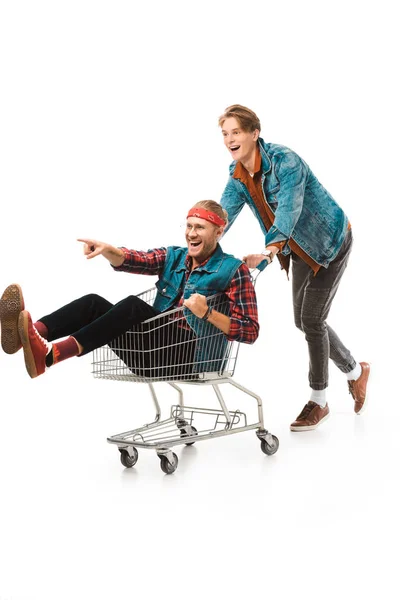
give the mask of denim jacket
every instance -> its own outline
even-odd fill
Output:
[[[164,269],[159,279],[156,283],[157,293],[154,303],[154,308],[162,312],[167,311],[174,307],[183,290],[184,299],[189,298],[191,294],[198,293],[208,297],[212,296],[227,289],[235,273],[242,262],[231,255],[225,254],[218,244],[214,253],[205,264],[193,270],[186,281],[186,264],[187,248],[173,246],[168,248]],[[226,348],[228,341],[224,333],[210,323],[195,316],[191,311],[184,307],[184,316],[197,338],[193,372],[216,371],[223,369]],[[216,309],[224,314],[229,315],[229,302],[227,298],[223,301],[219,300]]]
[[[347,232],[348,218],[326,189],[321,184],[304,161],[295,153],[286,147],[265,142],[259,137],[259,145],[262,163],[262,173],[261,180],[264,197],[275,217],[272,227],[267,230],[244,183],[233,177],[237,161],[230,164],[230,176],[220,203],[228,213],[229,224],[225,229],[226,234],[246,202],[258,220],[265,237],[265,245],[271,245],[275,242],[292,239],[317,263],[326,268],[337,255]],[[287,243],[281,252],[286,255],[291,252]]]

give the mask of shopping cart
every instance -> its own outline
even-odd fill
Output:
[[[133,467],[138,459],[138,448],[153,448],[160,459],[162,472],[172,474],[178,466],[178,457],[170,448],[180,444],[190,445],[200,441],[255,429],[261,444],[261,450],[268,455],[276,454],[279,446],[278,438],[267,431],[264,426],[262,401],[260,397],[232,379],[236,364],[240,343],[229,341],[221,331],[207,322],[197,318],[185,306],[161,314],[144,322],[108,344],[93,352],[93,373],[95,378],[147,383],[156,409],[156,416],[153,422],[132,430],[109,437],[108,442],[118,447],[122,464],[126,467]],[[258,422],[248,423],[246,414],[239,410],[229,411],[220,390],[220,384],[229,384],[257,400]],[[220,405],[220,409],[208,409],[185,406],[182,388],[177,384],[212,386]],[[178,403],[171,406],[169,418],[161,421],[161,410],[154,387],[154,382],[165,382],[178,392]],[[207,298],[209,306],[224,314],[229,314],[229,301],[223,293]],[[155,287],[138,296],[152,306],[157,292]],[[193,319],[197,319],[195,336],[193,330]]]

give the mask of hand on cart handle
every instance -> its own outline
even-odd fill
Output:
[[[265,256],[261,254],[250,254],[243,257],[243,262],[245,262],[247,266],[251,269],[257,268],[257,267],[261,262],[266,260]]]
[[[229,316],[219,312],[216,310],[209,311],[206,297],[200,294],[196,293],[191,295],[188,299],[184,300],[184,306],[190,310],[195,316],[201,319],[205,318],[210,323],[227,335],[229,334],[231,321]],[[210,296],[208,300],[210,300]]]
[[[265,253],[251,254],[247,255],[242,258],[243,262],[251,269],[257,269],[260,271],[264,270],[267,265],[271,263],[273,259],[279,251],[280,247],[273,245],[269,245],[264,252]]]
[[[194,293],[187,299],[183,301],[184,306],[190,310],[196,317],[202,318],[208,310],[207,299],[205,296],[198,293]]]
[[[270,258],[264,254],[251,254],[243,257],[243,262],[251,269],[257,269],[261,271],[273,261]]]
[[[103,255],[113,266],[120,266],[124,261],[124,254],[122,250],[111,245],[97,240],[85,238],[78,238],[78,242],[83,242],[84,245],[83,250],[85,255],[87,259],[91,259],[99,255]]]

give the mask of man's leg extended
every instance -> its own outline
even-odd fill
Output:
[[[19,327],[24,349],[25,361],[29,375],[35,377],[43,373],[46,367],[65,359],[80,354],[85,354],[117,337],[136,324],[156,315],[157,311],[136,296],[129,296],[117,304],[113,305],[99,296],[91,294],[83,297],[42,318],[34,326],[27,311],[21,312]],[[65,340],[51,345],[45,338],[51,341],[63,336],[70,336]],[[38,328],[42,330],[40,334]]]

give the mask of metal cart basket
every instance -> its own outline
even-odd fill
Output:
[[[232,379],[236,364],[240,343],[229,341],[222,332],[211,324],[196,317],[185,307],[180,307],[147,320],[113,341],[93,352],[93,373],[96,378],[147,383],[156,409],[156,416],[153,422],[132,430],[109,437],[108,442],[118,447],[122,464],[126,467],[133,467],[138,459],[138,448],[153,448],[161,460],[161,468],[165,474],[172,474],[178,466],[178,457],[170,448],[180,444],[190,445],[200,441],[255,429],[261,444],[261,450],[268,455],[275,454],[279,446],[279,440],[264,428],[262,401],[260,397]],[[228,411],[219,386],[228,383],[256,400],[258,411],[258,422],[248,423],[246,414],[240,410]],[[182,389],[177,383],[212,386],[219,403],[220,409],[208,409],[185,406]],[[169,418],[161,420],[161,410],[154,387],[154,382],[165,382],[178,392],[178,403],[171,406]],[[229,314],[229,301],[223,293],[207,298],[208,305],[223,314]],[[138,295],[143,300],[152,306],[157,291],[155,287]]]

